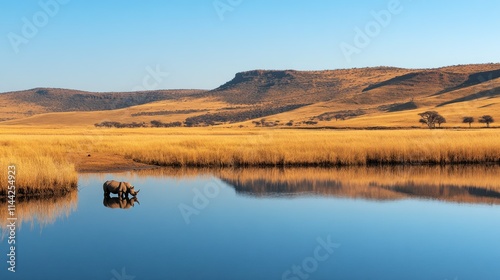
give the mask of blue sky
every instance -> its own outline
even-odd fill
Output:
[[[493,0],[478,1],[368,0],[328,0],[291,1],[280,0],[153,0],[149,1],[119,0],[53,0],[27,1],[3,1],[0,5],[0,92],[41,87],[71,88],[92,91],[130,91],[137,88],[154,89],[198,88],[212,89],[231,79],[236,72],[258,69],[279,69],[320,70],[384,65],[412,68],[427,68],[458,64],[500,62],[500,38],[496,29],[500,24],[500,2]],[[381,15],[378,19],[373,13]]]

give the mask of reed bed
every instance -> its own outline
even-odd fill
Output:
[[[0,185],[4,186],[0,190],[0,196],[4,196],[7,194],[8,166],[15,165],[15,183],[17,196],[46,196],[61,195],[70,192],[76,188],[78,179],[74,164],[68,161],[65,151],[59,146],[54,143],[44,141],[37,136],[33,136],[26,138],[13,138],[9,140],[3,140],[10,137],[2,137],[0,139],[0,154],[1,162]]]
[[[140,162],[163,166],[194,167],[223,167],[282,166],[286,167],[303,166],[330,166],[388,164],[441,164],[500,162],[500,131],[495,130],[461,131],[429,131],[425,130],[381,131],[288,131],[278,130],[264,131],[250,134],[206,135],[162,135],[140,139],[121,136],[101,146]]]
[[[0,151],[2,170],[0,174],[0,184],[6,186],[7,165],[15,163],[18,170],[17,185],[27,193],[46,191],[56,189],[67,190],[77,186],[77,174],[70,153],[78,152],[119,155],[138,162],[162,166],[187,167],[321,167],[344,166],[430,164],[442,165],[453,164],[461,164],[500,163],[500,130],[495,129],[465,130],[405,130],[377,131],[365,130],[347,131],[325,130],[290,130],[218,128],[132,129],[74,129],[33,129],[11,128],[0,131]]]

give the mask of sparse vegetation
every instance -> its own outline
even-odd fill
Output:
[[[436,127],[436,124],[441,125],[441,124],[446,122],[446,119],[437,112],[435,111],[427,111],[425,112],[417,114],[422,118],[419,121],[419,122],[426,125],[431,129]]]
[[[439,115],[436,120],[436,124],[437,123],[440,128],[441,126],[441,124],[446,123],[446,120],[443,116]]]
[[[329,121],[333,119],[337,120],[335,121],[341,120],[345,120],[349,118],[352,118],[360,116],[365,114],[366,113],[362,110],[343,110],[345,111],[327,112],[315,117],[313,117],[313,119],[317,119],[321,121]]]
[[[308,104],[299,104],[297,105],[275,106],[257,106],[251,109],[241,110],[236,110],[229,112],[224,112],[205,114],[193,117],[187,118],[185,121],[186,126],[190,127],[195,126],[207,126],[220,124],[225,123],[233,123],[245,121],[259,118],[270,115],[278,114],[283,112],[290,111],[304,106]],[[260,126],[275,126],[273,125],[266,125],[266,122],[261,120]]]
[[[480,116],[479,121],[481,123],[485,123],[489,129],[490,126],[490,123],[493,123],[494,121],[493,117],[489,115],[485,115],[481,117]]]
[[[167,110],[148,112],[140,112],[132,114],[130,115],[134,117],[143,116],[160,116],[165,115],[184,114],[190,114],[192,113],[203,112],[207,110],[196,110],[192,109],[194,110],[177,110],[171,111]]]
[[[132,128],[147,127],[147,126],[144,122],[140,123],[136,122],[128,123],[124,123],[109,121],[103,121],[103,122],[95,124],[95,127],[103,127],[110,128],[114,127],[115,128]]]
[[[166,123],[156,120],[154,120],[149,123],[151,123],[151,127],[157,127],[155,128],[164,127],[181,127],[183,125],[182,122],[176,122]]]
[[[467,116],[469,117],[463,117],[463,123],[467,123],[469,124],[469,128],[471,128],[471,124],[475,121],[473,117]]]

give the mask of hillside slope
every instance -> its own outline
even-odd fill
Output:
[[[14,111],[12,104],[20,104],[17,119],[2,124],[33,125],[92,125],[99,121],[131,122],[148,122],[155,120],[166,122],[180,122],[188,126],[228,124],[232,126],[261,126],[264,118],[264,126],[326,126],[349,127],[378,126],[418,126],[418,113],[424,110],[436,110],[448,114],[448,125],[461,126],[461,117],[469,115],[478,117],[482,114],[493,114],[500,111],[500,64],[479,64],[454,66],[432,69],[406,69],[387,67],[316,71],[277,70],[270,71],[259,70],[237,73],[233,79],[216,89],[209,91],[166,91],[123,93],[85,93],[73,91],[69,94],[66,90],[53,90],[38,89],[22,92],[0,94],[0,116],[8,115]],[[49,113],[25,118],[30,114]],[[340,115],[343,120],[334,117]],[[63,111],[67,113],[53,113]]]
[[[15,119],[38,114],[57,112],[86,111],[112,110],[117,109],[164,100],[175,100],[183,97],[202,92],[199,90],[167,90],[136,92],[121,92],[97,93],[66,89],[44,88],[37,88],[28,90],[13,92],[9,92],[0,94],[0,119]]]

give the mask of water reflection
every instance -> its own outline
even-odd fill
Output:
[[[317,279],[443,279],[456,274],[462,279],[496,279],[498,275],[497,261],[500,257],[498,242],[500,227],[490,221],[500,215],[500,207],[431,202],[426,199],[483,204],[500,204],[499,166],[455,166],[451,167],[407,167],[308,169],[220,169],[213,170],[187,169],[163,169],[111,174],[80,174],[79,179],[80,191],[66,197],[18,202],[18,215],[22,220],[51,225],[39,232],[19,230],[19,254],[22,258],[22,268],[14,275],[8,275],[8,279],[67,279],[104,279],[117,278],[114,270],[143,279],[281,279],[284,272],[313,256],[317,238],[331,236],[333,242],[342,244],[309,278]],[[110,177],[142,186],[141,205],[130,211],[110,210],[102,205],[118,209],[128,209],[138,201],[104,200],[102,182]],[[193,208],[191,223],[187,223],[181,208],[182,204]],[[147,242],[131,242],[139,236],[146,236]],[[208,186],[215,186],[220,186],[217,191],[206,192]],[[128,244],[107,250],[110,244]],[[0,211],[0,218],[6,220],[6,211]],[[148,252],[144,254],[130,254],[130,252]],[[134,221],[132,226],[123,221]],[[71,214],[67,220],[60,218]],[[0,207],[7,207],[4,201]]]
[[[378,167],[358,168],[313,169],[254,169],[220,170],[215,174],[228,184],[234,187],[237,193],[259,197],[278,196],[328,196],[369,199],[378,201],[418,198],[464,203],[500,204],[500,183],[499,178],[500,166],[495,165],[491,166],[445,166]]]
[[[128,198],[111,197],[107,197],[105,196],[103,200],[103,205],[106,207],[114,209],[128,209],[135,206],[133,205],[136,203],[140,205],[140,204],[137,198],[136,197]]]
[[[301,168],[279,169],[268,168],[234,169],[183,169],[167,168],[129,172],[119,176],[134,181],[144,178],[175,179],[217,177],[233,188],[240,195],[259,197],[287,197],[312,196],[357,198],[382,201],[419,198],[462,203],[481,204],[500,204],[500,165],[488,165],[474,166],[430,166],[364,167],[334,168],[329,169],[315,168]],[[36,221],[41,227],[54,223],[59,217],[68,217],[78,206],[78,192],[72,192],[66,195],[49,199],[17,197],[16,213],[18,218],[18,224],[31,223],[32,228]],[[136,197],[121,200],[117,198],[104,198],[103,203],[105,207],[116,209],[129,209],[140,203]],[[7,199],[0,199],[0,208],[7,209]],[[0,211],[0,219],[5,221],[8,217],[7,211]],[[5,230],[2,222],[0,229]]]
[[[48,225],[55,223],[57,219],[64,217],[69,217],[69,215],[77,209],[78,201],[78,191],[74,191],[64,195],[50,198],[36,197],[16,197],[16,210],[17,224],[19,228],[25,223],[30,223],[32,228],[37,224],[42,228]],[[8,203],[6,199],[2,198],[0,201],[0,209],[7,209]],[[6,221],[8,217],[8,211],[0,211],[0,218],[2,221]],[[0,228],[4,231],[5,223],[0,223]]]

